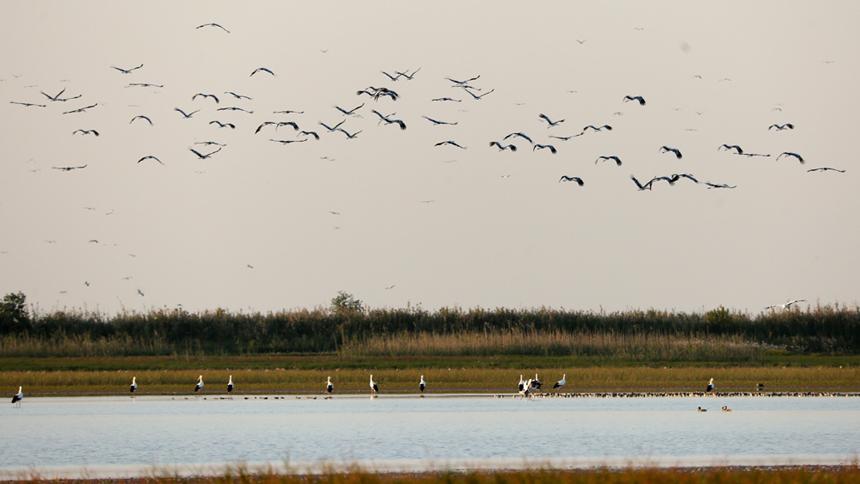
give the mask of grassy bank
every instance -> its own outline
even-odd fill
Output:
[[[191,368],[179,370],[51,371],[5,371],[0,374],[0,386],[10,394],[22,384],[28,396],[99,395],[127,395],[131,377],[136,375],[140,394],[167,394],[190,395],[198,375],[203,374],[206,385],[206,394],[224,394],[228,375],[232,374],[236,385],[235,394],[283,393],[290,394],[321,394],[327,377],[331,375],[337,393],[363,393],[368,391],[368,375],[372,372],[383,393],[415,393],[419,376],[423,373],[428,383],[428,393],[484,392],[507,393],[514,391],[521,372],[527,378],[537,372],[549,387],[566,372],[568,381],[567,391],[581,392],[688,391],[702,391],[709,378],[715,378],[719,391],[753,391],[758,383],[764,383],[766,391],[860,391],[860,367],[744,367],[714,368],[692,367],[656,368],[640,367],[597,367],[575,368],[566,367],[488,368],[427,368],[387,369],[370,367],[363,369],[221,369]]]
[[[281,475],[270,473],[250,473],[237,470],[221,476],[192,478],[152,477],[123,481],[135,483],[199,483],[203,484],[264,483],[303,484],[427,484],[438,483],[461,484],[594,484],[598,483],[619,484],[661,484],[665,483],[696,484],[717,484],[728,483],[751,484],[777,484],[798,483],[839,484],[860,482],[860,469],[856,465],[840,467],[783,467],[773,468],[631,469],[563,470],[540,469],[527,471],[432,472],[409,474],[381,474],[358,470],[342,473],[332,473],[311,476]],[[105,482],[85,479],[73,481],[78,483]],[[44,482],[35,477],[30,482]]]

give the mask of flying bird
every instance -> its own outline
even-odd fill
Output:
[[[226,94],[230,95],[239,100],[245,99],[246,100],[253,100],[251,97],[244,95],[231,91],[225,91],[225,95]]]
[[[320,138],[319,134],[317,132],[313,131],[301,130],[300,133],[301,135],[310,136],[314,137],[317,140],[321,139]]]
[[[465,87],[464,86],[464,91],[471,95],[473,99],[477,100],[481,100],[484,97],[494,92],[494,89],[492,89],[479,95],[472,92],[469,88]]]
[[[405,130],[406,126],[405,122],[399,119],[394,119],[389,116],[386,116],[376,110],[372,110],[373,113],[377,115],[380,119],[380,121],[384,121],[387,124],[398,124],[401,130]]]
[[[294,140],[280,139],[269,139],[269,141],[280,143],[280,144],[285,145],[293,143],[298,143],[307,141],[307,137],[303,139]]]
[[[147,116],[143,115],[136,115],[130,120],[129,124],[131,124],[135,121],[139,119],[140,119],[144,120],[148,122],[151,127],[153,124],[152,120]]]
[[[68,114],[81,113],[98,106],[98,104],[97,103],[90,105],[61,113],[64,115]]]
[[[219,28],[225,32],[229,34],[231,32],[230,31],[221,25],[217,23],[206,23],[196,27],[196,29],[199,29],[209,27]]]
[[[322,126],[327,130],[330,132],[333,132],[337,130],[341,125],[345,123],[345,120],[343,120],[333,126],[330,126],[325,123],[321,122],[317,123]]]
[[[159,163],[160,164],[164,165],[164,164],[158,157],[151,155],[146,155],[148,156],[141,157],[137,162],[138,164],[144,161],[149,160],[153,160]]]
[[[292,114],[300,114],[298,115],[304,114],[304,111],[288,110],[281,110],[279,111],[273,111],[273,114],[283,114],[287,115]]]
[[[11,101],[8,103],[12,104],[19,105],[26,107],[39,107],[44,108],[47,106],[43,104],[42,104],[23,102],[15,101]],[[68,113],[63,113],[66,114]]]
[[[164,88],[164,84],[158,84],[142,82],[137,82],[135,83],[130,83],[126,86],[129,87],[145,87]]]
[[[218,149],[209,153],[204,154],[192,148],[188,149],[195,154],[199,159],[207,159],[211,157],[213,155],[219,152],[224,148],[220,147]]]
[[[180,108],[176,107],[175,109],[174,107],[174,111],[178,112],[184,117],[182,118],[188,119],[192,118],[194,114],[195,114],[200,111],[196,110],[189,113],[186,113],[185,111]]]
[[[529,136],[522,132],[515,132],[507,135],[502,139],[506,140],[510,138],[518,137],[527,140],[529,143],[533,145],[534,143],[532,139]]]
[[[618,167],[622,165],[622,161],[618,156],[614,155],[601,155],[595,160],[595,164],[596,164],[601,161],[614,161]]]
[[[407,72],[395,71],[396,74],[408,80],[413,80],[415,74],[421,70],[421,67],[417,68],[419,69],[414,70],[411,74]]]
[[[99,133],[97,130],[93,129],[78,129],[72,132],[72,134],[93,135],[97,137],[101,135]]]
[[[580,177],[563,175],[559,180],[559,182],[575,182],[578,186],[582,186],[584,185],[584,181]]]
[[[658,150],[662,153],[672,152],[677,159],[681,159],[683,155],[682,154],[680,150],[676,148],[664,145]]]
[[[82,169],[86,168],[89,164],[83,164],[85,165],[73,166],[56,166],[52,167],[52,169],[64,171],[69,171]]]
[[[457,122],[450,122],[437,120],[424,115],[422,117],[430,122],[435,125],[456,125],[459,123]]]
[[[431,101],[436,102],[458,102],[456,103],[462,102],[461,100],[449,97],[439,97],[441,98],[437,98],[431,99]]]
[[[610,131],[613,129],[612,126],[608,125],[609,124],[605,124],[600,126],[590,125],[585,126],[582,130],[582,134],[589,130],[596,131],[594,132],[599,132],[605,130]]]
[[[228,107],[222,107],[217,109],[217,111],[238,111],[243,112],[249,114],[253,114],[253,111],[250,111],[240,107],[230,106]]]
[[[488,145],[492,147],[495,146],[499,149],[499,151],[509,150],[513,152],[517,150],[516,146],[512,144],[504,145],[497,141],[491,141]]]
[[[653,179],[644,184],[641,183],[635,176],[631,175],[631,179],[635,184],[640,191],[648,190],[652,190],[653,181],[655,181]]]
[[[644,106],[646,103],[644,97],[640,96],[635,96],[627,95],[623,97],[623,102],[627,102],[634,101],[638,102],[640,106]]]
[[[337,128],[336,132],[337,131],[344,133],[347,137],[349,139],[354,139],[363,131],[361,130],[360,130],[352,134],[342,128]]]
[[[223,128],[228,127],[226,128],[234,129],[236,128],[235,124],[227,122],[228,123],[224,123],[217,120],[214,120],[209,122],[210,125],[214,124],[218,126],[219,128]]]
[[[43,91],[40,91],[45,97],[54,102],[64,102],[82,97],[82,95],[72,96],[74,97],[63,98],[59,97],[67,90],[64,88],[54,96],[48,94]]]
[[[734,151],[735,154],[743,154],[743,149],[738,145],[732,145],[726,144],[724,143],[718,147],[718,150],[723,151]]]
[[[710,182],[706,182],[705,184],[707,189],[733,189],[737,187],[735,186],[734,186],[726,184],[717,184]]]
[[[562,119],[555,121],[551,120],[546,114],[540,113],[538,117],[543,120],[548,124],[547,128],[554,127],[564,122],[565,120],[566,119]]]
[[[817,167],[819,168],[815,168],[807,170],[807,172],[821,172],[832,171],[840,173],[845,173],[846,171],[847,170],[828,167]]]
[[[474,81],[480,78],[482,76],[478,75],[477,76],[464,80],[456,80],[452,78],[448,77],[444,78],[449,81],[450,81],[455,84],[460,85],[468,84],[469,82]]]
[[[564,141],[568,141],[573,138],[577,137],[582,136],[583,132],[580,133],[575,135],[563,136],[549,135],[550,138],[558,139]]]
[[[206,93],[198,92],[192,96],[192,101],[194,101],[199,97],[203,98],[204,99],[210,99],[214,100],[218,105],[220,102],[219,98],[215,95]]]
[[[382,75],[383,74],[391,80],[391,81],[396,82],[402,75],[398,73],[398,74],[393,76],[385,71],[381,71]]]
[[[784,124],[773,124],[768,127],[768,130],[774,130],[774,129],[778,131],[787,130],[793,130],[795,126],[791,123],[786,123]]]
[[[783,157],[783,156],[788,157],[792,157],[798,160],[801,164],[805,164],[805,161],[801,155],[797,153],[791,152],[783,152],[777,157],[777,161]]]
[[[140,69],[143,67],[143,63],[139,65],[134,67],[128,68],[124,68],[113,66],[110,67],[124,74],[129,74],[136,70]]]
[[[537,143],[533,145],[533,151],[540,149],[549,149],[549,150],[552,154],[556,154],[557,153],[557,149],[552,145],[548,144],[541,144]]]
[[[351,109],[346,109],[342,108],[339,106],[335,105],[335,108],[339,111],[344,115],[346,116],[350,116],[354,115],[356,111],[363,107],[366,103],[362,103],[362,104]]]
[[[467,148],[463,146],[452,140],[448,140],[444,141],[438,142],[434,144],[435,147],[447,145],[453,146],[457,147],[461,149],[465,149]]]
[[[791,300],[779,305],[773,305],[765,307],[765,309],[773,309],[780,308],[784,310],[788,310],[794,305],[798,304],[801,302],[806,302],[806,299],[794,299],[796,300]]]

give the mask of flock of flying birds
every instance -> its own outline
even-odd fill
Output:
[[[253,93],[241,93],[234,90],[189,93],[190,106],[174,106],[171,112],[180,119],[190,123],[202,118],[212,133],[245,131],[250,136],[283,146],[309,142],[324,142],[326,137],[340,137],[347,141],[357,141],[368,126],[358,129],[352,127],[365,113],[376,122],[377,129],[392,129],[405,132],[413,122],[427,123],[432,127],[454,128],[460,124],[458,120],[436,115],[423,115],[418,119],[405,119],[391,111],[403,96],[409,96],[409,89],[399,87],[420,77],[422,73],[420,68],[382,71],[379,81],[388,85],[359,86],[351,94],[357,101],[345,106],[334,104],[330,119],[307,120],[302,109],[274,109],[255,103]],[[522,130],[501,134],[495,139],[487,140],[485,146],[500,153],[527,150],[557,155],[566,143],[583,136],[612,132],[614,126],[599,123],[588,124],[568,135],[558,134],[558,128],[569,125],[566,119],[539,112],[535,117],[544,127],[540,137]],[[83,94],[67,94],[65,88],[55,92],[40,91],[43,98],[26,100],[15,99],[8,102],[29,109],[44,109],[54,105],[60,106],[59,115],[80,118],[80,127],[71,132],[73,136],[104,137],[101,130],[91,125],[92,119],[86,115],[100,107],[99,103],[86,100]],[[461,77],[449,76],[444,78],[454,91],[429,99],[430,105],[456,104],[466,102],[480,102],[494,93],[496,89],[480,86],[481,74]],[[650,191],[657,187],[688,183],[703,186],[709,189],[735,189],[738,185],[699,179],[694,173],[674,172],[645,178],[630,175],[634,188],[640,191]],[[739,145],[726,143],[714,148],[733,156],[767,158],[804,165],[807,160],[799,153],[787,150],[777,154],[749,152]],[[189,156],[199,160],[208,160],[225,154],[229,149],[227,144],[215,138],[203,141],[195,141],[188,148]],[[442,134],[432,148],[443,150],[467,150],[471,147],[454,137],[455,129],[439,129]],[[120,80],[135,79],[146,70],[143,64],[128,66],[108,66]],[[143,128],[154,126],[158,118],[147,113],[137,113],[130,117],[128,124]],[[625,162],[619,154],[607,153],[596,157],[594,164],[622,167]],[[619,97],[619,103],[628,103],[638,109],[647,109],[648,103],[644,95],[628,94]],[[163,166],[170,163],[156,153],[142,153],[134,160],[138,165],[150,163]],[[681,160],[685,156],[681,147],[665,144],[656,149],[670,159]],[[260,66],[250,70],[247,77],[275,79],[279,76],[272,68]],[[556,181],[582,188],[586,182],[581,175],[564,173]],[[796,130],[794,122],[770,124],[766,130],[775,133]],[[196,30],[215,30],[227,36],[231,31],[218,23],[211,22],[197,26]],[[62,173],[88,169],[88,163],[51,166]],[[165,89],[165,83],[127,82],[126,87]],[[807,168],[810,173],[829,172],[843,174],[846,170],[828,166]],[[267,119],[258,118],[264,112]]]

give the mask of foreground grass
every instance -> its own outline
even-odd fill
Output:
[[[310,476],[280,475],[272,473],[252,474],[240,471],[232,472],[222,476],[189,478],[155,477],[130,480],[139,483],[210,483],[214,484],[253,483],[314,484],[398,484],[402,483],[499,484],[515,483],[520,484],[583,484],[602,483],[617,484],[648,483],[717,484],[725,483],[758,484],[806,483],[860,483],[860,470],[856,465],[841,467],[753,468],[658,469],[637,469],[557,470],[543,469],[528,471],[433,472],[413,474],[375,474],[359,470],[343,473],[332,473]]]
[[[568,381],[567,392],[702,391],[709,378],[715,378],[718,391],[753,391],[758,383],[764,383],[766,391],[860,391],[860,367],[725,367],[713,368],[691,367],[670,368],[630,367],[528,367],[519,369],[505,368],[369,368],[345,368],[323,369],[215,369],[201,368],[179,369],[91,371],[68,370],[50,371],[3,371],[0,375],[0,387],[11,394],[22,384],[28,396],[98,395],[126,395],[132,376],[136,376],[140,394],[171,394],[190,395],[198,375],[202,374],[206,383],[206,394],[224,394],[228,375],[233,375],[237,394],[283,393],[292,394],[321,394],[327,376],[331,376],[335,386],[335,393],[362,393],[368,391],[368,376],[371,372],[384,393],[415,393],[419,377],[422,373],[428,382],[428,393],[460,393],[477,392],[508,393],[514,391],[521,373],[527,378],[538,372],[548,387],[566,372]]]

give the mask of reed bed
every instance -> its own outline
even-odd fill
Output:
[[[835,305],[749,314],[723,308],[697,313],[650,310],[605,313],[546,308],[524,309],[442,308],[432,312],[414,307],[387,309],[305,309],[264,313],[231,312],[220,310],[193,313],[176,309],[163,309],[142,313],[128,312],[112,315],[70,310],[42,314],[23,310],[23,295],[10,295],[16,302],[0,304],[0,354],[11,356],[85,356],[130,355],[304,353],[355,351],[369,345],[377,351],[395,351],[397,344],[405,342],[419,350],[425,342],[442,351],[479,353],[513,351],[538,355],[584,352],[614,355],[638,355],[640,349],[655,357],[676,355],[697,358],[756,358],[762,348],[776,348],[795,353],[860,354],[860,308]],[[522,335],[527,341],[516,341]]]
[[[465,484],[591,484],[603,483],[612,484],[722,484],[727,483],[750,484],[784,484],[793,483],[844,484],[860,482],[860,469],[855,465],[836,467],[721,468],[639,468],[617,469],[605,468],[581,470],[557,470],[545,468],[526,471],[479,471],[459,472],[445,471],[405,474],[375,473],[357,468],[347,472],[327,472],[316,475],[288,475],[271,472],[252,473],[239,467],[219,476],[183,478],[167,476],[156,476],[122,481],[132,483],[172,483],[231,484],[241,483],[282,484],[430,484],[434,483]],[[85,479],[53,482],[85,483],[106,481]],[[32,476],[30,482],[44,482],[36,476]]]
[[[416,393],[419,376],[423,374],[428,382],[427,393],[514,393],[521,373],[526,378],[538,373],[550,391],[552,384],[566,372],[568,384],[563,390],[569,392],[663,392],[702,391],[709,378],[715,378],[718,391],[754,391],[758,383],[764,383],[766,391],[839,391],[860,392],[860,368],[818,367],[751,367],[705,368],[700,367],[660,368],[635,367],[621,368],[590,367],[586,368],[533,368],[511,369],[481,368],[340,369],[328,370],[262,369],[228,370],[189,369],[185,370],[100,371],[7,371],[0,373],[0,388],[12,395],[21,384],[27,396],[126,395],[132,376],[136,376],[140,395],[192,395],[197,376],[203,374],[206,385],[204,395],[226,394],[227,377],[232,374],[236,387],[233,395],[270,394],[322,394],[327,375],[331,376],[335,386],[335,394],[367,393],[369,373],[379,383],[382,394]]]
[[[766,354],[776,348],[749,340],[739,335],[681,335],[605,332],[526,331],[517,330],[504,332],[473,332],[457,334],[405,333],[370,337],[362,341],[350,342],[342,346],[340,351],[341,355],[392,356],[417,355],[450,356],[516,354],[541,355],[568,355],[590,357],[607,357],[637,362],[658,361],[741,361],[748,362],[761,361]]]

